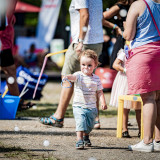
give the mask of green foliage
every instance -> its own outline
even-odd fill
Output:
[[[38,14],[40,13],[24,13],[25,15],[25,24],[24,22],[25,26],[31,26],[36,27],[38,22]],[[40,7],[41,5],[41,0],[21,0],[21,1],[35,6]]]
[[[41,5],[41,0],[21,0],[21,1],[29,4],[34,5],[38,7],[42,6]]]

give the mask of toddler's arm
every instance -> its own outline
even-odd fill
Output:
[[[107,108],[107,107],[105,99],[104,94],[102,90],[98,90],[100,91],[97,91],[98,97],[100,101],[102,110],[108,109]]]
[[[75,82],[76,80],[76,76],[71,74],[69,75],[67,75],[63,77],[63,79],[67,79],[72,82]]]

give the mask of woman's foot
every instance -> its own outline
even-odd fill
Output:
[[[130,136],[128,131],[124,131],[123,133],[122,131],[122,137],[125,138],[131,138],[131,136]]]
[[[148,152],[153,152],[154,150],[154,144],[153,143],[145,144],[143,140],[142,141],[135,145],[132,145],[128,146],[129,150],[131,151],[135,151]]]

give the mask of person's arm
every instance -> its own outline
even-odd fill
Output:
[[[117,15],[120,9],[117,5],[115,5],[112,7],[107,11],[103,12],[103,26],[110,28],[114,29],[113,28],[116,30],[116,34],[118,35],[121,34],[121,30],[117,25],[115,28],[115,24],[112,24],[114,23],[107,21],[110,19],[116,15]]]
[[[137,20],[138,16],[139,16],[144,12],[145,6],[144,2],[142,1],[136,1],[133,3],[132,4],[128,12],[127,16],[126,23],[124,23],[124,30],[125,28],[123,35],[124,39],[128,40],[129,41],[133,40],[135,36],[136,32],[136,28]]]
[[[76,51],[78,54],[82,51],[83,43],[84,37],[85,39],[86,31],[83,31],[84,27],[88,27],[89,19],[89,13],[88,8],[81,8],[83,9],[79,9],[80,17],[80,26],[79,37],[78,37],[80,41],[79,43],[78,41],[78,47],[77,45]]]
[[[101,106],[102,111],[103,110],[107,109],[107,105],[105,99],[104,94],[102,90],[98,90],[97,93],[98,95],[98,99],[100,100]]]
[[[123,61],[117,58],[116,59],[113,64],[113,68],[118,71],[124,72],[124,69],[121,64],[123,63]]]
[[[67,75],[63,77],[63,79],[67,79],[72,82],[76,81],[77,77],[76,79],[76,75],[69,74],[71,75]]]

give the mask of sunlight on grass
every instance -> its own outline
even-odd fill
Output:
[[[52,104],[48,103],[42,104],[44,103],[39,103],[38,105],[37,103],[37,108],[35,109],[32,108],[27,110],[22,111],[18,111],[16,115],[16,117],[48,117],[56,111],[58,104]],[[102,111],[101,108],[99,112],[100,116],[105,117],[112,117],[117,116],[117,109],[113,107],[108,107],[108,109],[104,111]],[[67,109],[65,116],[65,117],[72,118],[73,116],[73,114],[72,105],[70,104]],[[135,116],[135,111],[133,110],[130,111],[130,116]]]

